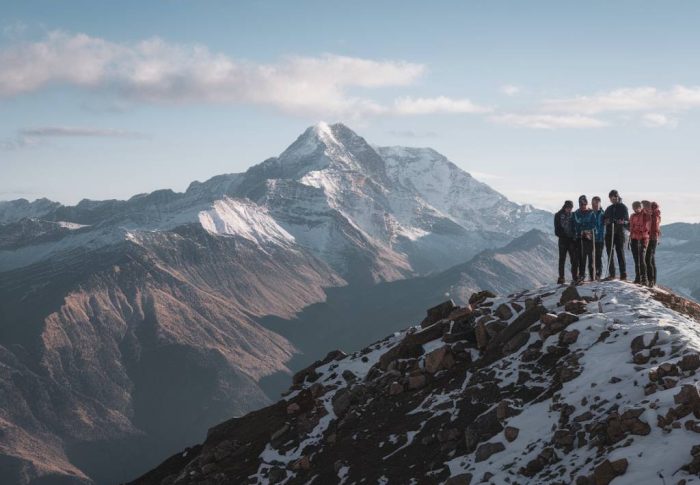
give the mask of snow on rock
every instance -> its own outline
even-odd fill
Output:
[[[179,469],[168,469],[168,461],[153,472],[183,477],[172,483],[226,482],[247,483],[407,483],[450,484],[477,483],[560,484],[700,483],[700,396],[697,373],[700,368],[700,306],[661,289],[649,290],[623,281],[588,284],[568,293],[566,306],[561,303],[564,287],[550,286],[506,296],[474,294],[471,306],[447,308],[445,315],[406,329],[349,356],[337,350],[295,375],[289,393],[276,405],[212,428],[200,454]],[[240,442],[236,458],[209,461],[222,442]],[[135,484],[156,483],[144,477]],[[577,308],[578,314],[567,312],[564,307]]]
[[[294,242],[294,237],[285,230],[270,216],[265,208],[246,200],[236,200],[227,197],[214,202],[211,208],[198,213],[198,218],[203,228],[212,233],[217,234],[237,235],[261,244],[273,242],[281,243],[288,242]]]

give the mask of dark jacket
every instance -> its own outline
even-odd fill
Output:
[[[629,212],[627,206],[621,202],[618,202],[607,207],[604,214],[606,229],[606,233],[612,232],[612,224],[615,223],[615,232],[618,234],[624,234],[624,229],[629,229]],[[618,223],[621,219],[622,224]]]
[[[575,235],[573,223],[573,213],[566,214],[566,210],[562,209],[554,215],[554,223],[555,235],[560,238],[566,238],[573,239]]]

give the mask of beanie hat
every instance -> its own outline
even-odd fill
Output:
[[[579,204],[588,204],[588,201],[586,195],[581,195],[578,200]]]
[[[566,208],[573,208],[573,202],[569,200],[566,200],[563,207]]]

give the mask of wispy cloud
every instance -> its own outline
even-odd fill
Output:
[[[494,115],[489,118],[493,123],[522,127],[540,129],[575,128],[599,128],[608,126],[608,123],[600,119],[587,116],[577,115],[530,114],[525,114],[505,113],[507,114]]]
[[[677,119],[671,117],[664,114],[658,113],[648,113],[642,116],[642,121],[645,126],[654,128],[655,127],[661,127],[674,128],[678,125]]]
[[[42,127],[26,128],[18,130],[17,135],[13,138],[2,141],[0,141],[0,149],[5,150],[14,150],[32,147],[40,144],[42,140],[53,138],[105,138],[138,139],[148,138],[147,134],[138,132],[115,129],[93,128],[62,126],[46,126]]]
[[[664,112],[673,111],[682,111],[700,107],[700,86],[688,86],[677,85],[668,90],[664,90],[653,87],[643,87],[621,88],[592,95],[578,96],[567,98],[545,99],[542,105],[544,110],[552,112],[577,113],[591,115],[608,112],[660,111]]]
[[[20,130],[20,135],[30,137],[97,137],[120,138],[145,138],[147,135],[143,133],[116,129],[106,129],[78,127],[60,126],[45,126],[47,127],[27,128]]]
[[[395,102],[393,111],[398,114],[414,115],[444,113],[484,113],[492,111],[491,108],[479,105],[466,98],[457,99],[441,96],[432,98],[418,98],[406,97],[398,98]]]

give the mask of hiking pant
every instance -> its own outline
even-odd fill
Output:
[[[596,278],[600,278],[602,274],[603,268],[603,263],[604,241],[595,241],[595,253],[594,255]]]
[[[606,249],[609,259],[609,275],[613,277],[615,276],[615,267],[614,260],[611,256],[611,248],[614,248],[618,263],[621,275],[627,275],[624,249],[625,241],[625,237],[624,232],[616,232],[614,235],[610,234],[606,234],[605,241]]]
[[[646,253],[646,244],[644,240],[637,240],[633,239],[631,242],[631,250],[633,255],[635,267],[635,282],[640,282],[645,283],[647,280]]]
[[[655,254],[658,241],[653,239],[649,241],[649,243],[646,252],[646,260],[647,278],[650,284],[656,284],[656,279],[657,273],[656,269]]]
[[[586,274],[586,268],[588,268],[588,272],[591,278],[594,278],[593,263],[593,241],[585,238],[581,238],[577,240],[578,260],[578,276],[581,278],[585,278]]]
[[[564,278],[566,258],[568,253],[570,262],[572,279],[576,280],[578,275],[577,270],[578,265],[577,260],[577,254],[575,242],[574,240],[566,237],[560,237],[558,241],[559,255],[559,264],[558,268],[559,274],[559,278]]]

